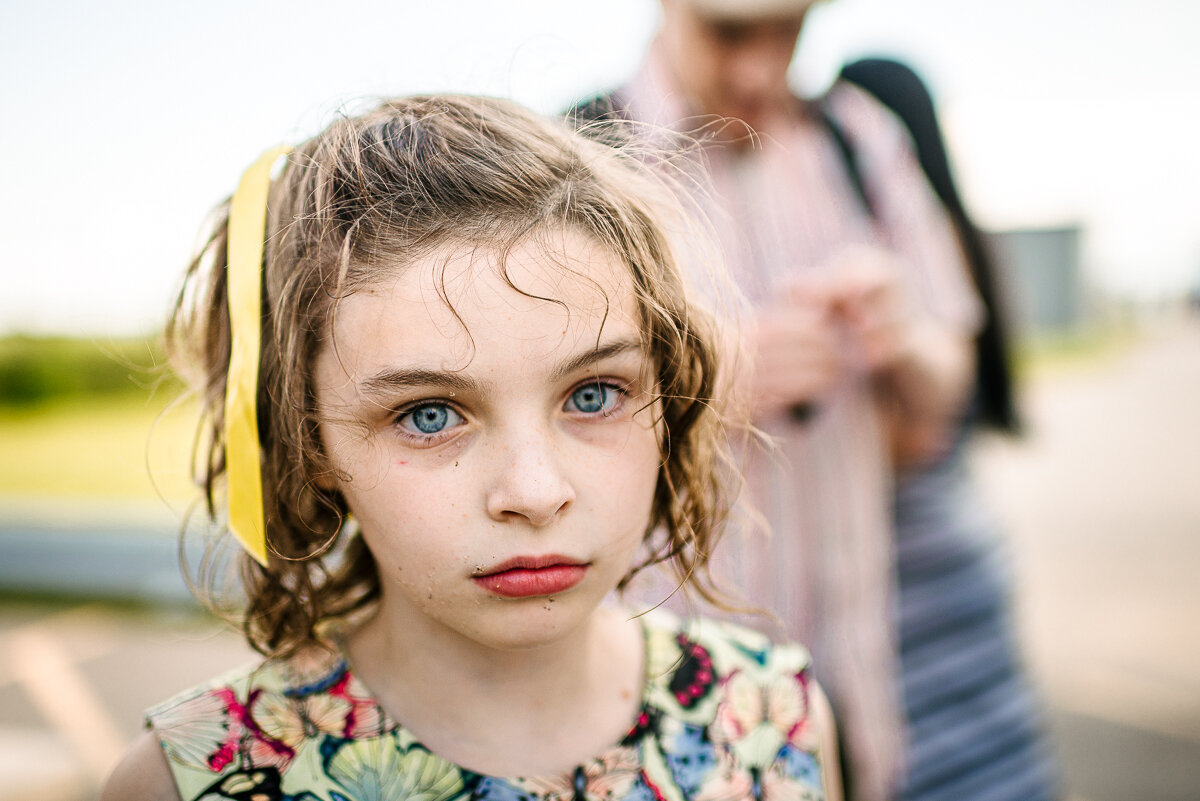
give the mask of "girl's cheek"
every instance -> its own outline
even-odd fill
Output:
[[[397,446],[388,461],[392,468],[399,471],[407,471],[453,469],[459,467],[471,439],[470,434],[431,448],[414,448]]]
[[[629,445],[638,443],[644,438],[657,443],[656,435],[640,419],[627,416],[621,421],[568,421],[565,425],[565,429],[575,441],[589,448],[597,448],[617,458],[624,456]]]

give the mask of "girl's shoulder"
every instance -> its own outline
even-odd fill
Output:
[[[648,693],[643,719],[649,735],[640,744],[645,780],[658,791],[655,797],[683,799],[701,797],[751,798],[755,783],[771,785],[763,790],[799,801],[824,797],[820,729],[815,710],[818,691],[811,679],[809,654],[801,645],[773,643],[761,633],[734,624],[705,618],[682,621],[667,613],[655,612],[645,624],[647,635]]]
[[[667,610],[657,609],[645,614],[643,624],[647,638],[647,661],[658,661],[663,669],[683,658],[705,654],[712,659],[716,679],[725,679],[732,673],[747,672],[760,677],[775,675],[792,675],[809,671],[810,655],[801,644],[789,642],[774,642],[762,632],[734,623],[706,617],[682,618]]]
[[[803,646],[793,643],[775,643],[762,633],[736,624],[703,617],[684,620],[669,612],[656,610],[647,615],[643,624],[646,635],[646,703],[661,711],[695,723],[707,725],[717,718],[718,706],[738,703],[737,695],[751,689],[805,695],[810,679],[810,656]]]
[[[245,664],[184,691],[147,711],[146,720],[161,734],[182,727],[196,726],[203,719],[217,719],[229,722],[246,719],[255,709],[271,707],[285,700],[301,700],[323,695],[344,696],[352,678],[345,657],[336,650],[311,647],[287,658],[262,660]],[[230,731],[236,731],[237,726],[230,726]]]
[[[183,798],[234,797],[232,787],[266,793],[279,791],[285,773],[310,773],[324,758],[319,745],[327,739],[334,743],[350,743],[376,738],[393,726],[369,692],[355,679],[343,655],[335,651],[313,647],[287,659],[270,659],[246,665],[183,692],[147,711],[145,720],[157,736]]]

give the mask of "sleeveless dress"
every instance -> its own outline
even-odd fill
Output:
[[[640,715],[623,740],[562,776],[494,777],[471,772],[431,752],[380,707],[340,653],[316,649],[285,661],[266,661],[231,673],[179,695],[146,713],[165,752],[183,800],[394,801],[735,801],[814,801],[825,798],[818,735],[809,713],[809,659],[801,646],[772,644],[760,634],[733,625],[704,620],[685,623],[662,611],[642,617],[646,671]]]

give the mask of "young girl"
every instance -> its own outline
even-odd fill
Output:
[[[462,96],[393,100],[360,117],[340,120],[284,158],[270,153],[249,171],[188,274],[169,332],[180,364],[190,365],[207,414],[208,451],[203,462],[207,508],[245,545],[243,629],[265,660],[189,691],[148,712],[148,730],[111,777],[104,799],[551,800],[813,799],[837,797],[830,718],[801,647],[775,646],[747,629],[626,609],[605,600],[648,561],[671,561],[683,581],[700,577],[730,497],[719,469],[724,440],[714,401],[718,359],[711,321],[688,300],[662,194],[639,161],[502,101]]]

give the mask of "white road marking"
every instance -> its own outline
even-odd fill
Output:
[[[9,659],[12,672],[38,710],[71,747],[82,763],[89,778],[100,782],[108,773],[125,749],[125,740],[59,639],[41,627],[27,626],[9,634]]]

